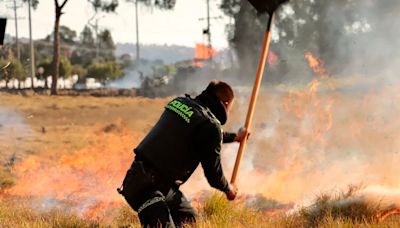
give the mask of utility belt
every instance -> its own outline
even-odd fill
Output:
[[[157,190],[166,195],[170,188],[178,188],[181,182],[177,181],[172,182],[158,172],[154,166],[144,158],[140,155],[136,155],[135,159],[126,174],[121,187],[116,190],[121,194],[128,200],[128,199],[132,200],[140,198],[147,193]]]
[[[128,200],[133,200],[142,197],[146,192],[153,191],[155,183],[159,178],[155,170],[151,168],[142,160],[136,158],[133,162],[131,166],[128,170],[124,179],[121,187],[116,190],[121,194]]]

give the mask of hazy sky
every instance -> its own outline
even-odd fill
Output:
[[[206,27],[206,21],[199,21],[199,18],[206,16],[206,0],[178,0],[174,10],[170,11],[162,11],[155,9],[149,9],[142,6],[139,10],[140,34],[140,42],[148,44],[176,44],[193,47],[196,42],[206,42],[202,34],[202,29]],[[99,25],[110,30],[111,30],[115,42],[125,42],[136,43],[135,26],[134,3],[125,3],[125,0],[119,0],[120,4],[115,14],[103,14],[99,15]],[[93,14],[93,10],[88,4],[86,0],[69,0],[64,10],[65,14],[61,18],[61,24],[67,26],[80,33],[87,22]],[[54,24],[54,1],[50,0],[40,0],[39,8],[33,12],[33,34],[34,38],[43,38],[52,32]],[[219,10],[218,5],[219,1],[215,0],[211,0],[211,16],[223,16],[223,18],[212,21],[212,36],[213,45],[218,48],[222,48],[227,46],[225,31],[225,26],[230,20]],[[7,8],[12,6],[12,1],[8,0],[6,4],[3,2],[0,3],[0,16],[5,16],[9,18],[7,25],[6,33],[15,36],[14,15],[12,8]],[[18,9],[19,25],[19,37],[28,37],[29,33],[28,28],[28,11],[26,6],[20,3],[21,8]]]

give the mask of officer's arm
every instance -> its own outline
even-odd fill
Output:
[[[197,144],[199,150],[200,160],[202,166],[206,177],[208,181],[211,186],[224,192],[229,191],[229,184],[224,175],[221,164],[221,158],[220,153],[221,147],[222,135],[220,131],[215,125],[208,124],[200,129],[199,134],[197,138],[198,143]]]
[[[230,143],[234,142],[237,135],[237,133],[229,132],[225,132],[224,130],[223,135],[223,143]]]

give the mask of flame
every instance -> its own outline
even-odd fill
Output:
[[[274,66],[278,64],[279,58],[277,54],[275,52],[271,51],[268,54],[268,58],[267,60],[270,66]]]
[[[260,168],[253,168],[247,176],[258,177],[252,180],[256,185],[250,185],[245,179],[242,185],[248,185],[253,187],[246,188],[245,191],[251,191],[249,188],[260,189],[265,196],[287,202],[296,202],[305,192],[304,180],[301,178],[295,179],[296,174],[301,173],[305,170],[311,169],[319,160],[323,160],[328,137],[334,125],[333,117],[335,101],[332,97],[320,96],[321,87],[327,83],[327,72],[320,61],[309,52],[305,54],[313,71],[319,75],[311,80],[305,88],[292,89],[278,98],[276,106],[281,108],[279,114],[279,118],[282,122],[277,123],[272,138],[267,139],[280,149],[268,148],[271,150],[278,150],[279,154],[273,161],[273,165],[274,169],[266,173],[260,158],[260,164],[257,166],[257,160],[255,166]],[[266,157],[261,152],[266,150],[262,147],[266,143],[262,143],[257,146],[257,158]],[[274,210],[265,214],[273,215],[279,213],[281,210]],[[288,183],[290,183],[291,188],[288,194]],[[327,87],[332,90],[336,87]],[[298,126],[293,129],[293,125]]]
[[[192,65],[198,67],[204,67],[205,63],[205,61],[209,60],[214,57],[217,53],[217,51],[213,48],[207,45],[198,43],[199,44],[196,44],[194,60],[193,59]]]
[[[306,52],[305,57],[308,60],[310,68],[316,73],[319,75],[323,76],[327,76],[328,74],[326,69],[325,69],[323,61],[318,59],[319,58],[314,57],[312,53],[310,52]]]
[[[96,218],[99,214],[103,214],[107,211],[120,207],[123,202],[122,197],[117,193],[116,188],[120,186],[125,173],[131,162],[133,157],[132,149],[139,141],[142,135],[126,130],[121,123],[118,131],[107,133],[96,127],[89,132],[84,140],[93,141],[88,146],[73,152],[47,151],[38,155],[34,155],[25,159],[15,167],[15,171],[18,177],[18,181],[16,185],[5,192],[9,196],[42,198],[44,205],[46,200],[51,199],[57,203],[68,202],[72,208],[84,216],[90,218]],[[59,157],[55,157],[59,154],[63,154]]]

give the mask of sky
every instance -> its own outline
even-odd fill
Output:
[[[140,38],[140,42],[146,44],[175,45],[173,44],[193,47],[198,43],[205,42],[206,40],[202,33],[202,29],[206,27],[206,20],[201,21],[198,19],[206,17],[206,0],[177,0],[174,10],[168,11],[163,11],[156,9],[150,9],[143,6],[139,7]],[[106,28],[111,31],[115,42],[130,43],[136,43],[135,26],[135,11],[134,4],[125,2],[125,0],[119,0],[120,4],[115,13],[107,14],[102,13],[97,16],[100,28]],[[94,13],[91,7],[86,0],[69,0],[64,9],[64,13],[61,18],[61,24],[69,27],[74,30],[79,34],[87,23]],[[53,31],[54,23],[54,1],[50,0],[41,0],[37,9],[32,12],[33,24],[33,35],[34,39],[44,38]],[[219,49],[229,46],[226,39],[225,27],[230,21],[218,7],[219,1],[215,0],[210,0],[211,16],[216,17],[222,16],[222,18],[213,20],[211,29],[213,46]],[[14,13],[12,7],[12,0],[6,0],[0,3],[0,17],[6,17],[9,19],[7,23],[6,33],[15,36],[15,30]],[[19,6],[18,15],[19,37],[29,37],[28,18],[28,10],[26,4],[22,4],[22,0],[17,0]]]

